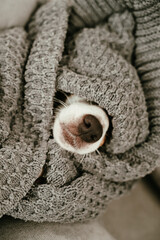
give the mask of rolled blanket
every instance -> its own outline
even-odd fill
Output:
[[[99,215],[111,200],[127,192],[138,178],[142,177],[151,172],[160,164],[160,152],[159,148],[160,138],[159,122],[160,118],[159,110],[160,102],[159,94],[160,82],[159,58],[160,54],[159,46],[160,38],[160,5],[158,1],[139,1],[83,0],[63,1],[54,0],[44,2],[37,10],[30,20],[26,29],[14,28],[5,31],[0,34],[0,106],[0,175],[1,202],[0,215],[7,214],[23,220],[65,222],[84,221]],[[57,90],[73,93],[97,104],[106,110],[111,117],[113,130],[111,141],[105,144],[100,150],[83,156],[68,152],[60,148],[54,140],[52,136],[54,107],[54,96]],[[43,178],[45,182],[38,184],[36,180],[41,172],[44,167]]]

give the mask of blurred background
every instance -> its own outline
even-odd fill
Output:
[[[136,183],[131,191],[127,194],[121,197],[120,199],[114,200],[110,203],[104,215],[99,218],[100,223],[118,240],[160,240],[160,167],[156,171]]]

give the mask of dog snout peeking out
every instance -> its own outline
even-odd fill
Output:
[[[84,116],[83,120],[78,126],[78,130],[81,139],[88,143],[93,143],[97,141],[101,138],[103,131],[102,126],[99,121],[94,115],[88,114]]]
[[[56,142],[64,149],[74,153],[82,154],[86,154],[92,152],[96,150],[104,143],[107,131],[109,127],[109,119],[105,111],[97,105],[90,102],[88,102],[84,99],[78,96],[73,95],[69,95],[65,93],[58,92],[54,100],[59,103],[54,105],[55,113],[55,118],[53,126],[53,135]]]

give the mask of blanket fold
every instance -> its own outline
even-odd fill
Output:
[[[135,180],[153,171],[160,163],[160,149],[159,108],[160,104],[159,91],[160,87],[159,83],[160,73],[159,67],[160,17],[160,6],[158,1],[120,0],[122,1],[100,0],[95,1],[83,0],[61,1],[53,0],[42,4],[31,18],[26,31],[21,28],[8,29],[0,34],[0,180],[1,200],[0,215],[7,214],[23,220],[65,222],[83,221],[98,216],[111,200],[127,192],[132,186]],[[76,94],[96,103],[105,109],[112,118],[113,131],[111,141],[96,152],[82,156],[68,152],[60,148],[54,140],[52,134],[54,107],[54,94],[59,90]],[[40,184],[36,181],[42,170],[44,182]]]

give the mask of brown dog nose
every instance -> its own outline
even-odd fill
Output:
[[[102,126],[99,121],[95,116],[88,114],[89,115],[85,115],[82,122],[79,124],[78,128],[78,132],[80,136],[80,138],[86,142],[91,143],[93,143],[97,141],[101,138],[103,131]]]

